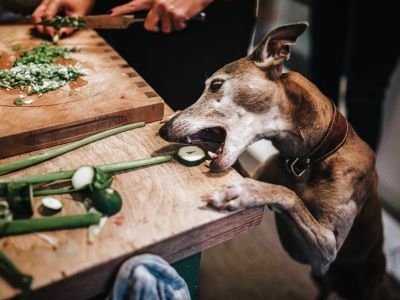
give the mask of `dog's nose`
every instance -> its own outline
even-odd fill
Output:
[[[166,123],[159,129],[159,134],[162,139],[163,137],[163,139],[168,141],[168,137],[169,125],[170,124]]]

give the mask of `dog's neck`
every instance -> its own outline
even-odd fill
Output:
[[[323,137],[326,133],[333,116],[333,111],[331,102],[322,94],[316,86],[298,73],[291,72],[282,75],[281,79],[282,97],[286,98],[281,101],[282,105],[283,116],[289,125],[286,131],[279,132],[269,138],[277,149],[280,151],[281,155],[287,158],[292,158],[301,156],[309,152]]]

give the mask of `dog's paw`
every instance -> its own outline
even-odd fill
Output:
[[[257,206],[267,205],[274,211],[279,213],[286,209],[289,209],[293,206],[296,196],[293,191],[291,191],[284,187],[262,182],[249,178],[245,178],[240,182],[233,184],[227,185],[218,190],[209,193],[202,196],[202,201],[215,208],[220,209],[235,210]]]
[[[224,186],[220,189],[204,195],[202,197],[202,201],[215,208],[223,210],[225,209],[230,210],[236,210],[257,205],[257,201],[256,196],[252,191],[251,187],[245,179],[243,182],[227,185]]]

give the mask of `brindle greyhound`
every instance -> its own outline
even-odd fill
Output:
[[[307,23],[301,22],[280,27],[270,32],[258,46],[251,55],[226,65],[207,80],[205,90],[197,102],[167,122],[160,130],[160,136],[169,141],[193,143],[212,141],[219,143],[218,151],[208,153],[212,159],[210,166],[212,170],[222,170],[231,166],[248,145],[260,139],[269,139],[279,151],[279,155],[271,159],[256,172],[256,180],[247,178],[240,182],[231,184],[204,196],[204,201],[215,208],[232,210],[265,205],[275,211],[278,232],[283,246],[294,259],[310,264],[315,278],[320,288],[319,299],[324,299],[332,290],[349,299],[384,299],[388,297],[384,284],[385,258],[382,249],[383,236],[382,232],[381,209],[377,194],[377,179],[374,154],[370,148],[356,133],[332,103],[306,78],[295,72],[282,73],[283,62],[289,58],[289,47],[308,27]]]

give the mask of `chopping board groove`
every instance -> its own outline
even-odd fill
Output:
[[[81,31],[66,39],[62,40],[60,46],[69,47],[77,47],[79,51],[71,55],[89,75],[82,77],[86,82],[82,85],[72,88],[68,85],[57,90],[46,93],[41,96],[35,95],[28,96],[24,99],[33,99],[33,104],[17,108],[13,103],[19,91],[7,91],[0,88],[0,159],[74,141],[92,134],[122,125],[139,121],[150,122],[162,119],[164,108],[163,100],[123,58],[117,53],[98,35],[92,31]],[[13,53],[11,49],[13,45],[20,44],[23,49],[40,44],[41,40],[31,36],[28,25],[21,30],[14,26],[0,26],[0,52]]]

